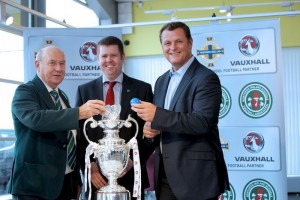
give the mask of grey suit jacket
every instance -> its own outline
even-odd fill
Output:
[[[158,107],[152,124],[152,128],[161,130],[162,148],[162,156],[167,177],[170,185],[178,200],[182,200],[193,199],[202,200],[214,197],[224,192],[224,189],[228,189],[229,185],[227,171],[220,144],[218,126],[218,117],[221,100],[221,88],[219,79],[217,75],[194,59],[194,60],[187,70],[178,87],[171,102],[169,110],[164,109],[164,101],[170,78],[169,71],[159,77],[155,85],[154,96],[154,102]],[[159,161],[160,163],[159,155],[161,152],[158,144],[156,151],[156,177],[158,177]],[[159,143],[160,135],[155,138],[157,144]],[[158,194],[160,189],[159,185],[156,182]]]
[[[12,115],[14,123],[16,137],[15,150],[15,154],[11,178],[9,186],[9,193],[19,195],[31,195],[47,199],[53,199],[57,198],[61,191],[65,174],[67,157],[67,132],[72,129],[79,129],[78,114],[78,108],[71,108],[65,94],[59,89],[59,93],[64,102],[69,109],[57,110],[55,105],[47,89],[41,80],[36,75],[33,80],[19,86],[16,90],[12,103]],[[74,169],[78,174],[79,179],[79,168]]]

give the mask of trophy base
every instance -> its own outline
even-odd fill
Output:
[[[95,199],[93,200],[131,200],[130,196],[130,192],[127,190],[128,191],[118,192],[109,192],[97,191],[95,192],[96,196],[95,194]]]

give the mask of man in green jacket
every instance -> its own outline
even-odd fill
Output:
[[[18,200],[29,200],[52,199],[66,200],[77,199],[80,192],[80,187],[81,181],[77,162],[70,164],[67,157],[68,144],[74,144],[72,149],[78,152],[77,146],[79,141],[77,131],[79,127],[79,120],[88,118],[92,116],[101,114],[105,111],[104,102],[99,100],[90,100],[80,107],[70,108],[69,102],[67,96],[58,86],[64,79],[66,66],[65,56],[64,52],[57,47],[52,45],[48,45],[41,48],[36,55],[35,66],[38,74],[29,82],[21,85],[16,89],[12,104],[12,114],[16,137],[14,160],[12,170],[11,178],[8,191],[13,195],[13,199]],[[59,96],[52,97],[50,93],[55,92]],[[75,142],[68,142],[67,135]],[[73,153],[72,160],[76,160],[76,153]]]

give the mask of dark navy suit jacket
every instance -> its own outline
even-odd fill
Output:
[[[160,146],[158,141],[162,138],[162,156],[165,170],[168,181],[172,189],[178,200],[203,200],[217,196],[229,188],[228,176],[219,137],[218,124],[218,117],[221,100],[221,90],[220,81],[217,75],[209,69],[199,63],[196,57],[187,70],[178,87],[170,104],[169,110],[164,109],[164,102],[170,78],[169,71],[165,73],[157,79],[154,92],[154,104],[158,106],[154,119],[151,125],[153,129],[157,129],[162,131],[161,136],[159,134],[155,139],[155,143],[157,144],[155,161],[156,177],[158,177]],[[157,190],[159,194],[160,187],[156,181]]]

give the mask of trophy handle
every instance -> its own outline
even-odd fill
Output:
[[[92,140],[91,142],[87,136],[86,132],[86,128],[85,128],[87,123],[90,122],[92,122],[90,126],[93,128],[94,128],[98,125],[97,121],[92,118],[94,117],[91,117],[87,119],[84,123],[83,132],[85,137],[88,142],[88,143],[92,143]]]
[[[139,129],[139,126],[136,120],[130,116],[130,115],[129,113],[128,117],[124,123],[124,126],[128,128],[132,126],[131,125],[130,121],[134,122],[136,126],[136,131],[134,137],[135,139],[137,137]]]

